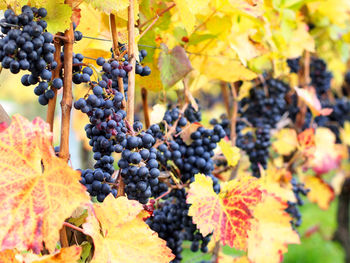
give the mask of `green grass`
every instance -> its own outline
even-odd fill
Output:
[[[342,248],[338,243],[331,241],[333,233],[336,227],[336,211],[337,203],[335,200],[327,211],[321,210],[317,205],[306,202],[306,204],[300,209],[303,217],[303,222],[298,230],[301,236],[301,245],[288,245],[288,251],[284,256],[284,263],[340,263],[344,262],[344,252]],[[185,242],[183,246],[184,250],[182,254],[184,263],[195,263],[204,260],[209,260],[211,256],[198,252],[194,253],[190,251],[190,242]],[[230,255],[241,255],[241,252],[226,246],[223,249],[224,253]],[[319,231],[308,237],[303,236],[308,229],[316,226],[319,226]]]

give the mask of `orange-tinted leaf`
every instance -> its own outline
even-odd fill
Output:
[[[321,115],[326,116],[332,113],[333,109],[327,108],[322,108],[321,104],[318,98],[317,97],[315,89],[312,87],[308,87],[308,89],[303,89],[296,87],[294,87],[298,96],[302,99],[309,108],[314,116],[318,116]]]
[[[205,236],[212,232],[214,240],[221,240],[224,245],[234,246],[238,249],[246,249],[247,242],[247,232],[250,228],[252,215],[251,210],[261,199],[261,192],[259,189],[258,180],[254,178],[244,177],[239,179],[235,179],[225,184],[218,196],[213,190],[211,178],[200,174],[196,174],[194,183],[191,183],[187,198],[187,203],[191,204],[189,211],[189,215],[193,217],[193,221],[198,227],[201,233]]]
[[[192,142],[191,135],[193,132],[197,131],[198,128],[202,126],[200,123],[196,122],[192,123],[188,122],[184,128],[183,128],[181,133],[180,136],[184,142],[188,143],[189,145]]]
[[[79,183],[80,173],[72,169],[62,160],[55,156],[51,143],[52,135],[49,130],[49,126],[41,118],[36,118],[32,123],[19,115],[15,115],[10,126],[0,134],[0,166],[1,170],[0,185],[0,206],[2,212],[0,216],[0,239],[1,249],[13,249],[24,250],[31,249],[37,254],[42,248],[42,242],[45,241],[46,247],[52,251],[59,239],[59,231],[65,219],[70,216],[76,207],[85,202],[89,202],[89,198],[83,186]]]
[[[318,204],[319,207],[326,210],[335,197],[334,191],[332,187],[319,177],[317,176],[305,176],[302,180],[305,185],[305,188],[311,189],[310,190],[307,195],[308,199],[312,202]]]
[[[108,195],[102,204],[94,204],[94,213],[96,217],[90,215],[87,219],[87,223],[82,224],[86,234],[90,235],[94,241],[95,249],[94,256],[91,262],[96,263],[106,262],[121,263],[134,263],[136,262],[151,263],[155,262],[164,263],[170,262],[174,257],[170,249],[166,246],[166,242],[158,237],[148,226],[143,219],[143,215],[139,216],[143,210],[143,206],[136,201],[129,200],[125,197],[120,197],[116,199],[112,195]]]
[[[315,130],[311,128],[309,128],[298,134],[299,147],[301,151],[308,151],[312,149],[315,145]]]
[[[287,244],[299,244],[300,240],[298,235],[292,228],[290,222],[291,218],[289,214],[284,211],[287,207],[287,203],[283,202],[279,199],[271,195],[265,195],[262,202],[259,203],[254,209],[253,214],[254,218],[252,221],[252,226],[248,233],[249,236],[248,241],[248,258],[255,263],[277,263],[282,261],[284,253],[288,251]]]
[[[3,263],[20,263],[15,257],[16,255],[15,250],[6,249],[6,250],[0,252],[0,262]]]
[[[249,258],[248,260],[247,256],[235,257],[229,255],[223,254],[221,251],[218,256],[218,263],[250,263]]]
[[[17,258],[21,258],[21,262],[26,263],[77,263],[77,262],[80,258],[80,253],[81,255],[82,248],[78,246],[73,246],[69,247],[63,248],[62,249],[50,255],[41,256],[34,254],[30,253],[20,254],[17,255]]]

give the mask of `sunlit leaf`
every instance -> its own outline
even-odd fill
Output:
[[[0,204],[2,211],[0,218],[0,239],[1,249],[10,249],[15,248],[21,250],[31,249],[37,254],[42,248],[42,242],[45,241],[46,248],[52,251],[59,239],[59,231],[65,219],[70,216],[76,207],[83,203],[89,202],[89,197],[83,187],[79,182],[80,173],[72,169],[61,159],[55,156],[52,145],[52,135],[49,130],[49,125],[37,117],[32,123],[19,115],[14,115],[11,125],[0,134],[0,165],[2,175],[0,181]]]
[[[96,263],[104,262],[127,263],[143,262],[148,263],[158,262],[161,263],[169,263],[174,257],[170,249],[166,246],[166,242],[158,237],[147,225],[139,214],[143,211],[143,206],[136,201],[129,200],[125,197],[120,197],[116,199],[111,195],[108,195],[102,204],[94,204],[94,213],[96,217],[91,215],[87,218],[87,222],[83,226],[85,233],[89,235],[93,238],[95,250],[94,251],[94,256],[91,262]]]
[[[187,203],[191,204],[189,211],[189,215],[193,217],[193,221],[198,227],[201,233],[205,236],[213,232],[213,236],[214,240],[220,240],[222,243],[238,249],[246,249],[247,245],[247,233],[251,225],[250,220],[252,216],[251,210],[261,201],[261,193],[258,182],[255,178],[244,177],[239,179],[235,179],[225,184],[218,196],[213,190],[213,184],[211,178],[200,174],[196,174],[194,183],[191,183],[187,198]]]
[[[228,165],[232,166],[236,166],[240,158],[240,152],[239,148],[236,147],[231,145],[231,143],[224,140],[221,140],[219,143],[220,148],[226,159],[228,163]]]

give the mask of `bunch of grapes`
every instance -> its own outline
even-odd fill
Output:
[[[300,69],[300,58],[302,57],[296,57],[298,58],[288,59],[287,58],[287,63],[290,69],[290,72],[294,73],[298,73]]]
[[[141,204],[146,204],[151,196],[154,196],[152,192],[152,187],[156,187],[159,183],[158,178],[160,172],[158,168],[158,163],[156,159],[157,155],[157,150],[153,146],[156,141],[153,136],[143,131],[136,135],[127,136],[127,141],[125,149],[122,152],[122,158],[119,160],[118,165],[122,172],[121,172],[125,185],[125,191],[129,199],[134,200],[138,200]]]
[[[93,147],[94,157],[96,161],[95,167],[96,171],[83,171],[82,176],[81,183],[85,185],[89,193],[93,196],[97,196],[98,201],[102,202],[111,191],[107,192],[107,186],[102,185],[114,182],[113,176],[114,170],[113,164],[115,159],[110,155],[114,152],[121,152],[126,145],[126,140],[125,135],[127,131],[124,121],[126,115],[125,111],[121,109],[122,106],[123,94],[118,91],[107,86],[103,80],[98,83],[92,81],[93,89],[93,94],[88,95],[86,99],[81,98],[74,103],[74,107],[89,116],[90,124],[86,125],[85,129],[87,136],[90,140],[89,144]],[[87,174],[90,178],[93,173],[93,181],[87,179]]]
[[[58,79],[51,80],[52,76],[51,70],[57,68],[57,63],[54,59],[55,48],[53,44],[53,35],[46,30],[47,24],[44,19],[47,15],[47,11],[44,7],[39,9],[25,5],[22,8],[22,14],[16,15],[12,9],[7,9],[4,14],[4,18],[0,21],[2,36],[0,40],[0,60],[3,68],[10,69],[11,73],[16,74],[23,70],[29,70],[31,74],[26,74],[22,77],[21,81],[23,85],[28,86],[38,84],[34,90],[34,93],[39,96],[39,104],[46,105],[49,99],[54,98],[54,91],[50,88],[60,89],[63,85],[62,80]]]
[[[325,61],[319,58],[312,57],[310,65],[310,70],[311,84],[316,90],[316,92],[319,98],[320,98],[327,93],[326,92],[330,89],[331,85],[331,80],[333,77],[331,72],[327,69],[327,65]]]
[[[310,189],[306,189],[302,183],[298,183],[295,177],[291,178],[292,190],[296,199],[296,202],[292,202],[288,201],[288,206],[286,210],[292,217],[293,219],[291,222],[292,226],[297,227],[301,225],[301,214],[298,207],[303,205],[303,200],[301,199],[301,195],[306,196]]]

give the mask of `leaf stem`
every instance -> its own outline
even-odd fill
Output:
[[[68,227],[80,232],[84,234],[85,234],[83,231],[83,229],[72,224],[68,222],[64,222],[63,225],[66,227]]]

